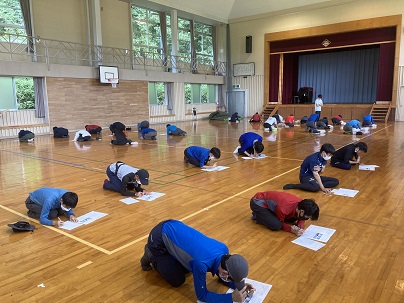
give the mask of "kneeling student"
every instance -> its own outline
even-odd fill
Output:
[[[148,194],[140,185],[149,185],[149,175],[148,171],[144,169],[140,169],[132,167],[120,161],[108,165],[106,172],[109,180],[105,178],[103,188],[105,190],[110,190],[114,191],[119,192],[124,196],[135,196],[140,197]]]
[[[88,131],[84,130],[80,130],[78,131],[77,131],[73,140],[74,141],[82,142],[85,141],[90,141],[91,139],[91,135]]]
[[[190,146],[184,150],[184,163],[187,164],[189,163],[197,167],[204,168],[212,168],[217,166],[217,165],[216,161],[213,165],[207,165],[208,162],[215,159],[219,159],[221,154],[221,153],[220,149],[214,147],[210,149],[198,146]]]
[[[367,149],[367,144],[363,142],[361,142],[354,144],[350,144],[341,148],[335,152],[330,161],[331,165],[331,166],[347,170],[351,169],[351,166],[356,164],[360,164],[360,157],[358,153],[362,151],[366,153],[368,148]]]
[[[186,136],[187,134],[186,132],[179,128],[174,125],[168,124],[166,126],[167,137],[168,135],[179,136]]]
[[[317,220],[319,216],[319,208],[313,199],[303,199],[286,192],[270,191],[265,192],[258,192],[250,201],[250,207],[252,211],[252,220],[256,220],[256,223],[263,225],[272,230],[276,231],[281,229],[293,233],[298,236],[302,235],[304,231],[304,222],[309,219],[313,220]]]
[[[63,226],[63,221],[59,220],[54,224],[52,220],[64,214],[71,222],[77,222],[77,220],[72,210],[72,209],[76,207],[78,202],[78,197],[76,193],[67,191],[67,190],[56,188],[48,188],[44,187],[31,192],[25,202],[28,211],[27,213],[29,217],[39,219],[41,224],[52,226]]]

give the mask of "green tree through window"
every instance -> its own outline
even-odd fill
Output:
[[[24,23],[19,0],[0,0],[0,33],[13,34],[22,35],[26,35]],[[8,40],[3,37],[1,37],[0,40]]]

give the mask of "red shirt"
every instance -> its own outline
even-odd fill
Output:
[[[337,115],[332,118],[334,118],[339,120],[340,121],[343,119],[339,116]]]
[[[254,114],[250,120],[251,121],[261,121],[261,116],[258,114]]]
[[[294,116],[287,116],[285,120],[285,123],[293,124],[294,122]]]
[[[275,214],[278,219],[282,222],[282,229],[286,231],[291,232],[291,225],[284,223],[285,219],[293,218],[297,218],[296,210],[298,203],[302,201],[302,198],[293,195],[289,193],[284,192],[270,191],[265,192],[260,192],[255,194],[253,198],[268,200],[274,200],[277,204]],[[297,224],[298,224],[300,228],[304,229],[304,220],[298,220]],[[266,203],[264,203],[263,207],[268,208]]]

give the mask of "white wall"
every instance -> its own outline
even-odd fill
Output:
[[[358,0],[351,3],[339,5],[328,8],[312,9],[288,14],[273,16],[266,15],[261,15],[230,20],[231,46],[231,56],[232,64],[240,63],[255,62],[255,70],[256,76],[242,85],[241,88],[250,90],[260,86],[261,76],[264,75],[264,35],[268,33],[292,30],[343,22],[393,15],[404,14],[404,0],[388,0],[384,1],[376,0]],[[245,37],[250,34],[253,38],[253,50],[251,54],[245,53]],[[404,66],[404,31],[401,29],[401,40],[399,62],[399,66]],[[250,104],[249,109],[262,104],[262,100],[251,98],[249,100]],[[397,106],[404,103],[404,94],[401,94],[401,100],[397,100]],[[252,115],[257,110],[251,110],[248,115]],[[238,79],[234,79],[233,83],[237,83]],[[258,94],[255,98],[261,98]],[[404,112],[400,117],[404,117]]]

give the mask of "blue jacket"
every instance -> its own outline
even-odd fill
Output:
[[[314,114],[310,115],[310,116],[307,121],[316,122],[319,120],[319,115],[317,114]]]
[[[144,128],[144,130],[143,128],[141,132],[142,134],[143,139],[145,135],[151,132],[155,132],[157,130],[149,128]]]
[[[364,116],[363,121],[370,121],[372,125],[373,123],[374,125],[374,121],[373,118],[371,114]]]
[[[316,153],[309,155],[311,156],[306,157],[301,166],[299,177],[300,179],[303,177],[309,176],[313,177],[314,166],[318,166],[323,167],[327,164],[327,161],[323,159],[319,151]]]
[[[229,251],[226,245],[214,239],[208,237],[196,230],[179,221],[174,220],[170,220],[165,222],[162,228],[163,241],[169,253],[177,260],[188,270],[193,273],[194,287],[197,299],[204,302],[227,303],[232,303],[232,294],[220,294],[208,291],[206,284],[206,275],[208,271],[214,276],[218,271],[222,256],[229,253]],[[229,287],[235,288],[234,284],[230,282]]]
[[[167,127],[166,128],[167,135],[170,135],[173,131],[177,130],[177,127],[175,125],[171,125]]]
[[[360,121],[356,120],[352,120],[349,122],[345,124],[351,126],[354,128],[360,129],[361,127]]]
[[[243,152],[244,152],[249,148],[253,147],[253,144],[255,140],[259,140],[257,141],[262,142],[262,137],[256,133],[252,132],[248,132],[241,135],[239,140],[242,141],[241,150]]]
[[[202,167],[207,163],[209,159],[210,149],[205,148],[203,147],[195,146],[191,146],[187,148],[188,154],[192,157],[196,159],[200,162],[200,167]]]
[[[52,209],[59,209],[61,206],[61,199],[64,194],[69,191],[63,189],[55,188],[49,188],[43,187],[29,194],[31,201],[42,206],[42,210],[40,216],[40,223],[46,225],[52,226],[53,221],[47,218],[49,214]],[[64,212],[66,216],[69,220],[71,215],[75,215],[74,214],[71,208],[68,212]]]

